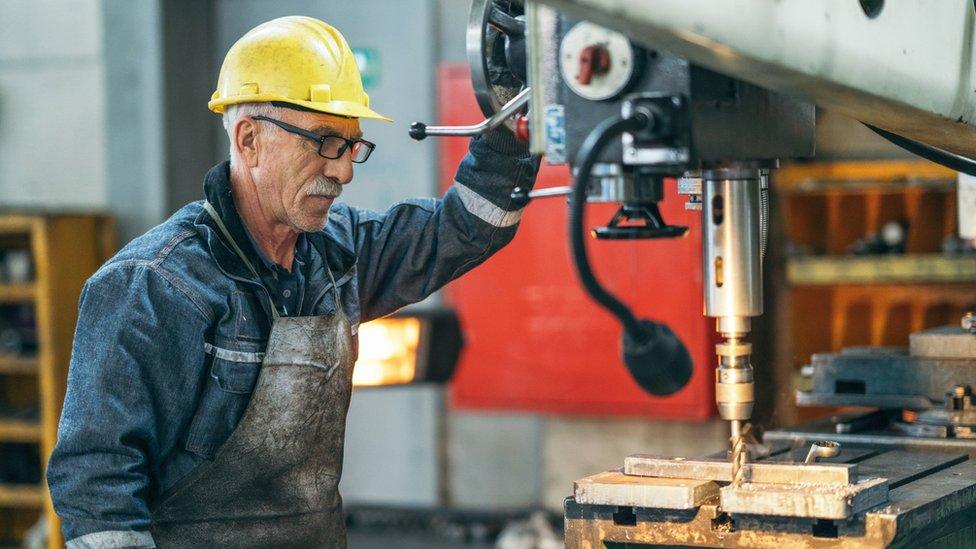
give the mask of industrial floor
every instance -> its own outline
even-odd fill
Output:
[[[348,549],[384,549],[395,547],[402,549],[491,549],[495,544],[485,542],[483,543],[446,540],[442,537],[422,534],[411,534],[399,535],[393,532],[374,533],[358,532],[350,532],[348,536]]]
[[[393,509],[381,508],[347,508],[347,540],[349,549],[378,549],[392,547],[408,549],[472,549],[537,547],[552,548],[562,547],[562,516],[537,510],[508,513],[450,510]]]

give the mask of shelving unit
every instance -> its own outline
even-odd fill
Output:
[[[20,508],[37,509],[43,507],[46,496],[46,491],[44,487],[40,485],[35,486],[27,485],[0,485],[0,505],[10,508]]]
[[[792,400],[799,369],[817,352],[836,352],[848,346],[907,346],[909,333],[931,327],[958,323],[963,313],[976,306],[976,254],[943,254],[943,240],[956,232],[956,172],[926,161],[871,161],[803,164],[792,164],[774,172],[773,189],[776,208],[771,243],[776,247],[771,264],[776,334],[774,354],[777,422],[788,424],[822,414],[827,410],[796,409]],[[879,231],[887,221],[908,221],[904,254],[850,255],[854,242]]]
[[[834,257],[801,257],[787,259],[787,280],[792,285],[828,285],[851,284],[917,284],[964,283],[976,280],[976,256],[949,256],[941,254],[912,254],[907,255],[854,256]]]
[[[33,307],[37,333],[37,356],[0,355],[0,410],[35,410],[26,417],[0,414],[0,443],[37,444],[43,469],[56,441],[58,422],[63,401],[79,295],[84,282],[115,250],[115,230],[111,218],[103,214],[79,213],[0,213],[0,250],[17,249],[29,250],[33,267],[33,281],[22,283],[0,283],[0,306],[27,304]],[[49,547],[63,547],[59,522],[51,505],[43,475],[40,471],[38,484],[12,484],[0,482],[0,539],[4,542],[21,539],[25,532],[43,513],[48,516]]]
[[[32,375],[38,373],[38,362],[36,358],[30,357],[20,357],[0,356],[0,375],[14,375],[18,374],[25,375]]]
[[[17,303],[32,302],[36,296],[36,286],[33,284],[8,284],[6,285],[0,284],[0,303]]]

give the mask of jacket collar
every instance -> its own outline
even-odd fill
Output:
[[[230,179],[230,162],[224,161],[210,169],[204,178],[204,191],[206,198],[218,213],[237,244],[254,265],[261,265],[261,255],[252,243],[234,203]],[[309,260],[309,281],[311,286],[316,281],[324,281],[329,284],[323,260],[327,262],[337,282],[355,265],[356,259],[355,254],[330,237],[325,231],[305,234],[313,251]],[[224,238],[213,219],[204,209],[195,220],[196,226],[206,241],[214,260],[223,271],[233,278],[255,284],[260,284]]]

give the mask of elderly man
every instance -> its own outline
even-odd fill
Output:
[[[387,119],[370,109],[351,50],[339,32],[323,22],[307,17],[286,17],[260,25],[240,39],[226,56],[209,109],[222,114],[230,141],[230,161],[211,168],[204,181],[205,200],[185,206],[164,223],[131,242],[91,278],[83,291],[58,442],[47,471],[50,489],[69,547],[232,546],[345,546],[345,528],[338,485],[341,472],[344,431],[359,324],[420,300],[485,259],[513,238],[521,210],[509,200],[513,187],[532,185],[538,165],[506,130],[473,139],[453,186],[441,200],[423,199],[402,202],[379,214],[334,202],[352,178],[354,164],[367,161],[375,146],[364,139],[358,119]]]

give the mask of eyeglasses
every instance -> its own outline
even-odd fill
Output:
[[[266,116],[256,115],[253,119],[272,123],[288,132],[307,138],[319,144],[318,155],[328,159],[337,159],[342,157],[347,150],[351,150],[351,160],[355,163],[364,163],[376,147],[374,143],[360,139],[346,139],[340,136],[330,135],[321,135]]]

